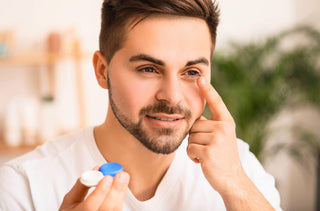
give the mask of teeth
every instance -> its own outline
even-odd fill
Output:
[[[179,119],[170,119],[155,117],[151,117],[154,119],[164,121],[175,121]]]

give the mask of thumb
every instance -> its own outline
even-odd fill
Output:
[[[74,205],[83,201],[85,198],[90,188],[84,185],[80,182],[80,179],[78,179],[75,184],[72,188],[65,196],[61,205],[60,210],[63,209],[69,208]]]

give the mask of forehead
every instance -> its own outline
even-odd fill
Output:
[[[163,16],[153,16],[145,18],[138,22],[132,24],[129,29],[122,47],[119,51],[119,53],[124,52],[131,54],[144,53],[167,61],[174,60],[176,63],[179,59],[183,61],[201,57],[206,57],[210,62],[211,52],[213,48],[209,29],[205,21],[199,18],[174,16]]]

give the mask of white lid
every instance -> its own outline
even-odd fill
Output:
[[[99,182],[104,176],[103,175],[100,171],[92,170],[88,171],[86,171],[81,175],[80,182],[84,185],[88,187],[92,187],[96,186]]]

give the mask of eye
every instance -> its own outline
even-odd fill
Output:
[[[201,76],[201,73],[199,71],[195,70],[190,70],[186,72],[185,71],[185,75],[193,77],[197,77]]]
[[[138,70],[139,72],[150,73],[157,73],[156,69],[153,67],[145,67],[141,68]]]

